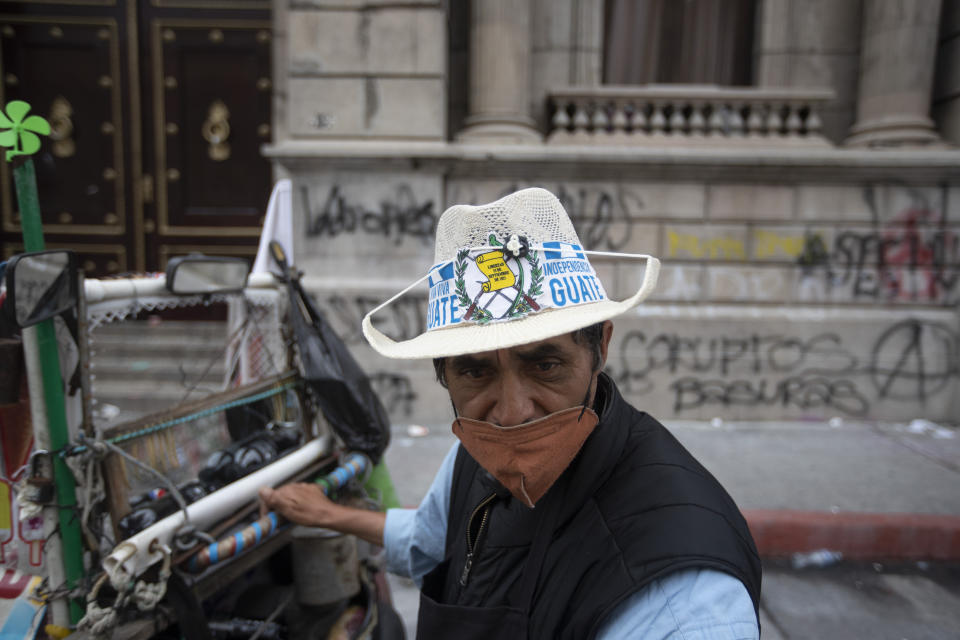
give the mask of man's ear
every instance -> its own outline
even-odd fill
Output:
[[[613,329],[613,325],[612,321],[608,320],[603,322],[602,331],[602,335],[600,345],[601,356],[599,370],[602,370],[605,366],[607,358],[609,345],[612,337]]]

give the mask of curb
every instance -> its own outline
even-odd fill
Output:
[[[960,516],[950,516],[906,513],[839,513],[808,511],[768,510],[743,510],[744,514],[761,556],[783,556],[822,549],[842,552],[845,558],[867,560],[923,560],[960,561]]]

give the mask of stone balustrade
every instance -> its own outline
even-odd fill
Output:
[[[818,109],[835,96],[831,90],[782,88],[731,88],[712,86],[672,85],[619,86],[604,85],[588,87],[564,87],[550,91],[551,121],[548,144],[602,143],[623,144],[660,144],[721,145],[778,146],[785,144],[822,147],[831,145],[822,135]]]

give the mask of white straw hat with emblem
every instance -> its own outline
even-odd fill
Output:
[[[583,248],[565,209],[553,194],[542,188],[526,188],[485,205],[455,205],[446,210],[439,219],[436,234],[435,263],[428,273],[368,313],[362,321],[363,334],[374,349],[386,357],[401,359],[424,359],[482,352],[526,344],[557,336],[618,316],[639,304],[653,292],[659,271],[660,261],[649,255],[590,251]],[[397,342],[374,327],[372,317],[423,281],[429,279],[428,326],[420,336]],[[589,254],[634,261],[644,274],[639,289],[623,301],[608,298],[588,259]]]

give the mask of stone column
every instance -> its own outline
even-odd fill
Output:
[[[835,144],[843,144],[856,120],[858,72],[860,54],[862,13],[860,0],[763,0],[758,7],[759,17],[754,58],[757,86],[764,87],[831,88],[836,96],[817,109],[824,135]]]
[[[851,146],[889,146],[939,143],[939,137],[929,116],[930,112],[941,0],[864,0],[857,120],[846,143]]]
[[[458,134],[457,139],[464,142],[485,142],[528,143],[542,141],[528,112],[531,70],[531,24],[532,6],[530,0],[472,0],[471,5],[469,104],[469,114],[465,121],[465,129]]]

